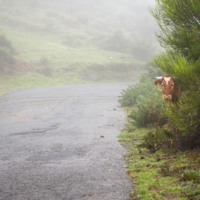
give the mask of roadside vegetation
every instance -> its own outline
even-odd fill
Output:
[[[0,29],[0,92],[1,94],[9,88],[34,87],[50,85],[84,83],[95,82],[134,81],[138,79],[140,73],[144,71],[142,61],[152,56],[159,49],[153,38],[153,31],[150,32],[144,31],[150,28],[155,24],[153,18],[150,18],[144,2],[134,2],[127,0],[125,4],[112,0],[108,2],[104,1],[96,2],[89,0],[84,1],[60,0],[33,0],[0,0],[0,18],[1,22]],[[140,23],[141,20],[146,23]]]
[[[148,72],[140,76],[140,82],[136,85],[130,85],[126,90],[122,91],[119,101],[123,106],[129,106],[126,110],[129,121],[127,125],[120,135],[122,142],[130,146],[130,150],[126,156],[128,164],[128,172],[136,185],[132,193],[133,198],[146,199],[200,199],[200,153],[199,149],[200,145],[200,95],[199,91],[200,85],[200,41],[199,37],[200,27],[199,23],[200,5],[199,1],[169,0],[156,0],[156,7],[151,9],[151,12],[156,19],[160,28],[159,32],[157,32],[157,38],[161,45],[166,51],[157,55],[154,60],[155,64],[149,62],[147,65]],[[154,86],[153,76],[160,76],[162,73],[172,75],[179,81],[182,92],[179,99],[178,106],[163,101],[161,95],[161,89]]]

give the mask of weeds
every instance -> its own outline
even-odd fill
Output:
[[[129,113],[128,118],[130,118],[132,119],[135,126],[138,127],[145,127],[153,125],[156,123],[159,126],[161,126],[165,124],[166,122],[166,117],[163,111],[164,107],[164,103],[160,97],[160,95],[158,94],[154,94],[149,97],[145,98],[142,96],[138,97],[137,99],[138,103],[133,107]]]
[[[155,129],[136,129],[133,125],[129,123],[119,136],[121,142],[128,145],[131,149],[126,155],[126,159],[129,166],[127,172],[131,177],[135,185],[135,187],[131,194],[133,199],[138,198],[146,200],[151,199],[176,199],[180,200],[193,199],[198,199],[200,189],[199,184],[200,170],[199,172],[200,167],[199,163],[200,157],[197,152],[180,152],[175,154],[174,152],[167,148],[163,149],[160,148],[152,154],[152,152],[146,150],[146,149],[142,144],[141,138],[151,133],[155,132]],[[160,141],[167,140],[174,137],[169,133],[165,133],[164,136],[162,132],[161,136]],[[134,147],[137,145],[139,149]],[[130,132],[129,130],[134,130]]]
[[[144,67],[147,69],[147,72],[140,75],[139,83],[134,85],[129,85],[127,89],[123,90],[122,89],[121,96],[119,96],[119,104],[120,102],[122,106],[132,106],[136,104],[142,100],[140,99],[148,98],[153,95],[162,91],[159,88],[155,87],[153,87],[154,77],[159,75],[163,73],[161,71],[154,62],[150,61],[146,63]]]

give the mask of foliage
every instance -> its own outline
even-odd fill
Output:
[[[198,131],[200,127],[200,96],[198,93],[194,92],[184,92],[186,93],[182,94],[182,97],[179,102],[179,107],[172,105],[166,110],[166,113],[170,121],[176,129],[180,130],[182,134],[184,134],[191,135],[195,133],[195,131]]]
[[[157,38],[161,45],[168,51],[174,51],[172,52],[183,56],[188,59],[197,60],[200,55],[200,38],[199,34],[200,30],[200,26],[199,22],[200,18],[200,2],[197,0],[156,0],[156,7],[150,10],[157,21],[160,28],[160,30],[157,34]]]
[[[140,144],[142,143],[141,138],[145,137],[149,134],[154,141],[154,134],[155,129],[149,129],[145,128],[135,129],[132,124],[128,123],[125,128],[120,135],[120,140],[123,144],[128,145],[130,150],[126,153],[127,168],[127,172],[130,176],[134,182],[135,186],[131,193],[133,198],[139,198],[148,200],[151,199],[180,199],[184,200],[189,199],[194,200],[199,198],[199,194],[200,188],[198,181],[199,181],[199,160],[200,156],[198,152],[180,152],[177,154],[173,154],[170,147],[165,149],[165,151],[161,148],[156,151],[148,151]],[[159,134],[157,133],[160,142],[155,141],[155,144],[159,144],[158,147],[162,145],[162,142],[167,140],[170,146],[173,137],[173,133],[168,133],[168,127],[165,127],[165,135],[161,129]],[[134,148],[137,144],[138,148]]]
[[[154,94],[157,90],[157,88],[156,87],[152,88],[153,83],[152,79],[149,79],[149,78],[144,81],[146,82],[141,82],[138,84],[133,85],[129,85],[127,89],[122,90],[121,95],[119,101],[123,106],[130,106],[136,104],[138,101],[138,97],[141,96],[145,97],[149,96],[153,91]]]
[[[12,54],[4,48],[1,48],[0,46],[0,57],[1,61],[6,63],[13,64],[15,60]]]
[[[153,94],[148,97],[144,98],[143,96],[139,96],[137,99],[137,103],[138,102],[133,108],[128,117],[135,121],[132,123],[137,127],[144,127],[155,124],[155,123],[159,125],[160,126],[166,123],[166,117],[164,113],[163,112],[164,107],[164,103],[159,94]]]
[[[5,35],[1,34],[0,37],[0,47],[6,51],[11,55],[13,56],[17,54],[16,50],[15,49],[12,45],[12,44],[7,38]]]
[[[137,104],[137,102],[141,100],[137,98],[141,96],[145,98],[149,97],[149,96],[159,92],[161,89],[157,87],[154,87],[154,83],[153,85],[155,75],[156,76],[159,76],[163,74],[162,72],[153,61],[150,61],[145,64],[145,68],[147,69],[147,72],[143,74],[141,74],[140,79],[138,84],[133,85],[129,85],[127,89],[122,90],[121,95],[120,97],[119,95],[119,99],[118,101],[124,106],[130,106],[136,104]]]
[[[150,152],[154,153],[162,147],[162,148],[166,147],[164,148],[170,149],[172,142],[174,138],[174,133],[169,131],[169,130],[166,124],[163,128],[159,128],[155,131],[151,131],[146,134],[143,138],[141,144],[138,145],[139,148],[143,147],[149,149],[150,151]]]
[[[165,112],[176,137],[173,141],[175,145],[174,148],[180,150],[184,150],[198,148],[200,145],[200,140],[198,139],[200,135],[200,97],[199,93],[200,81],[200,41],[199,37],[200,27],[199,23],[200,5],[199,1],[187,0],[157,0],[156,8],[151,10],[159,25],[161,31],[157,34],[160,44],[166,49],[166,53],[161,53],[155,57],[155,61],[159,68],[167,74],[173,75],[179,83],[182,93],[179,99],[178,105],[169,105]]]
[[[163,111],[164,109],[164,103],[162,99],[160,94],[161,90],[159,87],[155,87],[153,83],[154,81],[154,77],[162,74],[162,72],[157,66],[154,62],[150,61],[145,64],[147,71],[147,72],[143,74],[141,74],[140,79],[138,84],[133,85],[129,85],[127,89],[122,91],[121,94],[119,101],[123,106],[133,106],[133,107],[129,113],[128,117],[132,119],[133,120],[133,124],[137,127],[144,127],[155,124],[156,123],[159,125],[163,125],[165,122],[165,115]]]
[[[14,57],[16,53],[16,51],[13,47],[11,43],[7,38],[5,35],[1,34],[0,37],[0,71],[5,71],[5,68],[9,68],[10,66],[11,65],[15,63],[15,59]]]
[[[44,57],[43,56],[40,60],[39,65],[44,66],[46,67],[50,65],[50,62],[48,58]]]
[[[200,42],[199,37],[200,27],[199,23],[200,5],[199,1],[195,0],[156,0],[157,4],[153,13],[157,20],[160,27],[160,31],[157,35],[161,45],[166,49],[166,53],[162,53],[155,58],[156,65],[166,73],[174,76],[178,82],[182,92],[177,105],[173,105],[169,101],[165,109],[165,115],[169,124],[162,126],[156,125],[154,129],[150,130],[146,129],[138,138],[138,129],[132,131],[124,130],[123,137],[121,140],[132,147],[131,151],[127,153],[126,157],[129,164],[128,168],[128,172],[136,183],[136,187],[133,192],[134,196],[144,199],[199,199],[200,195],[199,147],[200,147],[200,94],[199,90],[200,86]],[[141,98],[136,104],[142,103]],[[134,148],[137,144],[138,149]],[[133,125],[132,121],[129,122]]]
[[[40,65],[34,70],[37,72],[46,76],[51,76],[53,72],[53,69],[51,65],[50,67],[50,60],[48,58],[44,57],[42,57],[39,62],[38,64]]]
[[[199,171],[191,170],[185,170],[182,176],[182,180],[192,181],[198,183],[200,183],[200,169]]]
[[[199,83],[200,71],[200,59],[196,60],[188,60],[183,56],[178,55],[171,52],[166,53],[168,54],[162,54],[158,55],[155,59],[155,61],[160,68],[161,69],[168,74],[171,74],[175,76],[187,90],[192,90],[197,91],[199,87],[200,81]]]

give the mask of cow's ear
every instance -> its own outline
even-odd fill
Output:
[[[154,82],[155,86],[160,86],[162,84],[162,80],[157,80]]]

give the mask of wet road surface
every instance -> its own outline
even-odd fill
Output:
[[[27,199],[34,200],[101,200],[128,200],[132,188],[132,184],[126,172],[124,160],[125,149],[121,146],[116,137],[124,127],[126,120],[125,113],[117,102],[117,98],[120,94],[121,90],[126,88],[128,83],[111,83],[107,84],[94,84],[78,85],[56,86],[23,90],[8,94],[0,98],[0,199],[13,200],[23,200]]]

